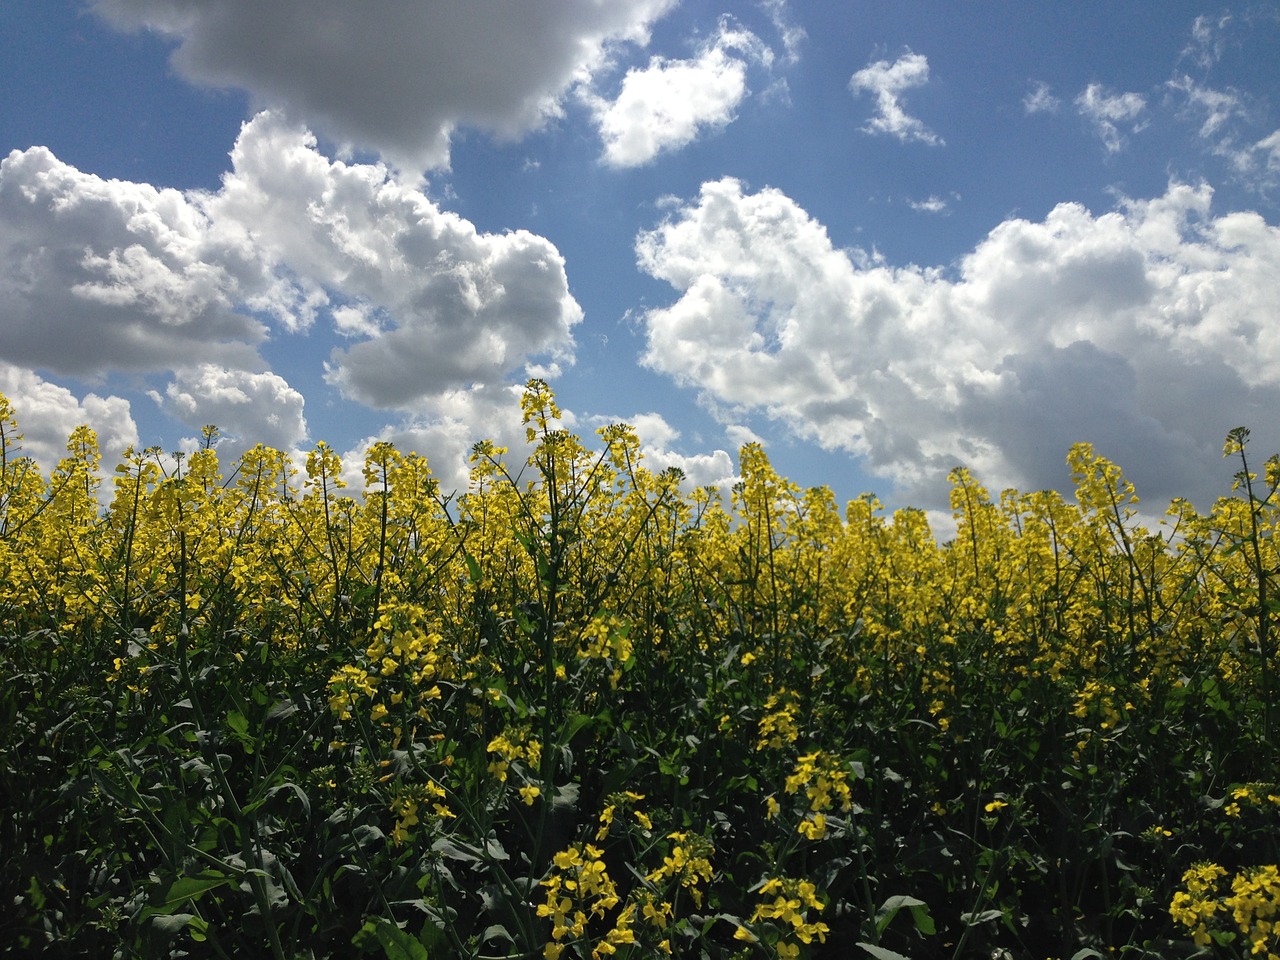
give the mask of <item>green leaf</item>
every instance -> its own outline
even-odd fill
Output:
[[[937,930],[926,903],[916,898],[903,895],[888,898],[877,912],[877,933],[883,933],[898,913],[903,909],[908,909],[912,915],[913,922],[918,932],[924,935],[933,935]]]
[[[858,942],[857,945],[877,960],[909,960],[911,959],[895,951],[876,945],[864,942]]]
[[[299,708],[293,701],[285,700],[275,703],[267,715],[266,720],[269,721],[286,718],[299,712]]]
[[[469,844],[458,844],[446,838],[440,838],[433,843],[431,849],[447,858],[472,863],[482,861],[482,854],[479,849]]]
[[[481,942],[486,942],[494,940],[498,940],[513,944],[516,942],[506,927],[500,924],[493,924],[486,928],[481,937]]]
[[[302,806],[304,818],[310,819],[311,813],[311,807],[309,799],[301,787],[292,782],[286,782],[271,788],[267,793],[267,797],[273,797],[278,794],[285,791],[291,791],[298,799]]]
[[[918,932],[923,935],[930,936],[936,934],[936,925],[928,910],[927,906],[911,908],[912,917]]]
[[[579,713],[572,716],[563,724],[560,738],[564,743],[572,740],[574,736],[584,728],[593,723],[596,719],[592,716]]]
[[[236,735],[243,737],[247,736],[248,728],[248,721],[240,711],[232,710],[227,715],[228,724]]]
[[[878,934],[882,934],[898,913],[905,908],[911,911],[915,925],[921,933],[930,934],[934,933],[934,926],[925,902],[906,895],[899,895],[888,898],[877,912],[876,928]]]
[[[556,786],[552,800],[552,810],[572,812],[576,811],[579,797],[579,783],[571,782],[567,784]]]
[[[429,960],[426,948],[417,940],[390,921],[380,917],[372,919],[375,935],[388,960]]]
[[[982,912],[966,913],[961,914],[960,919],[968,926],[972,926],[1003,917],[1003,911],[994,909],[990,909]]]
[[[216,873],[204,873],[193,876],[180,878],[171,885],[164,895],[160,903],[148,906],[141,915],[141,919],[174,915],[179,906],[199,898],[209,891],[232,882],[233,878],[229,875]]]
[[[167,937],[171,938],[179,933],[189,925],[197,928],[199,933],[203,934],[207,929],[207,924],[194,915],[187,913],[177,913],[165,915],[154,915],[150,918],[153,926]]]

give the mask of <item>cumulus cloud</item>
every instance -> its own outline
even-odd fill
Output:
[[[951,271],[893,264],[834,247],[823,226],[775,188],[749,193],[734,179],[704,184],[700,194],[636,240],[641,268],[677,289],[677,301],[645,313],[646,364],[738,413],[760,412],[828,448],[850,451],[921,507],[945,505],[945,474],[958,463],[973,467],[991,487],[1066,487],[1064,456],[1072,442],[1089,441],[1122,465],[1150,498],[1222,494],[1229,471],[1216,463],[1226,431],[1241,423],[1253,426],[1259,449],[1280,450],[1280,430],[1270,412],[1280,400],[1280,329],[1270,320],[1273,280],[1280,268],[1280,231],[1253,213],[1212,214],[1210,188],[1173,183],[1164,195],[1096,215],[1076,204],[1059,204],[1041,222],[1013,218],[998,225]]]
[[[337,307],[336,324],[355,343],[333,350],[327,376],[349,396],[376,407],[402,407],[477,382],[492,382],[519,370],[537,354],[571,363],[572,327],[581,320],[581,309],[569,293],[563,258],[548,240],[525,231],[483,235],[467,220],[439,208],[419,190],[391,176],[383,166],[331,160],[317,151],[313,136],[266,113],[246,126],[232,155],[234,169],[208,207],[216,217],[252,226],[261,253],[304,288]]]
[[[627,71],[617,97],[611,101],[590,92],[583,96],[593,111],[604,146],[603,160],[613,167],[643,166],[662,152],[685,146],[705,130],[722,128],[734,119],[736,108],[748,94],[747,73],[750,63],[768,64],[773,54],[751,31],[734,27],[726,17],[715,34],[694,59],[672,60],[655,55],[646,68]]]
[[[236,308],[243,302],[280,294],[274,280],[255,258],[252,246],[215,228],[199,199],[173,190],[157,190],[149,185],[101,179],[64,164],[42,146],[12,152],[0,164],[0,315],[0,358],[68,374],[92,374],[102,369],[147,370],[188,362],[194,355],[227,364],[252,364],[256,346],[267,335],[263,322]]]
[[[468,126],[514,137],[559,114],[561,97],[572,84],[601,63],[609,43],[647,42],[649,27],[672,7],[676,0],[565,0],[552,4],[509,3],[504,0],[468,0],[464,3],[351,3],[346,0],[227,0],[193,3],[188,0],[93,0],[94,10],[119,29],[155,31],[178,41],[171,61],[178,74],[199,84],[248,90],[260,104],[292,109],[300,120],[336,140],[374,149],[403,169],[416,171],[448,165],[450,138],[456,128]]]
[[[18,454],[33,457],[46,476],[66,454],[67,439],[77,427],[86,424],[96,431],[104,463],[109,466],[117,462],[124,449],[140,443],[129,400],[114,396],[103,397],[91,392],[80,398],[66,388],[50,382],[28,370],[0,361],[0,392],[10,399],[23,439]],[[15,450],[8,450],[8,456],[15,456]]]
[[[212,364],[201,364],[193,368],[181,370],[167,386],[163,395],[153,391],[152,397],[164,411],[197,432],[206,425],[217,425],[224,438],[225,448],[234,456],[258,442],[288,452],[298,449],[307,437],[307,427],[303,412],[304,402],[302,394],[290,386],[285,379],[271,372],[256,373],[222,368]]]
[[[886,133],[904,142],[916,140],[932,145],[942,145],[944,141],[925,126],[923,122],[907,113],[902,104],[902,94],[907,90],[922,86],[929,81],[929,68],[926,56],[909,52],[893,62],[879,60],[854,73],[850,81],[850,89],[855,95],[865,92],[872,94],[876,99],[878,112],[863,129],[873,133]]]
[[[403,454],[415,452],[425,456],[444,496],[464,493],[468,490],[471,451],[478,440],[488,440],[510,452],[502,459],[513,474],[519,473],[529,454],[520,405],[523,387],[515,384],[476,384],[468,387],[450,390],[433,399],[427,408],[405,416],[401,421],[386,426],[374,435],[365,438],[343,454],[344,472],[349,484],[358,490],[362,485],[360,474],[366,452],[374,442],[390,442]],[[566,410],[560,424],[567,429],[575,429],[576,417]]]
[[[659,413],[646,412],[620,418],[599,416],[591,418],[592,427],[599,427],[614,423],[624,422],[631,426],[639,439],[645,467],[655,473],[674,467],[684,474],[684,488],[690,491],[702,487],[717,487],[726,492],[739,480],[734,457],[724,449],[692,454],[683,454],[674,449],[681,436],[680,432]]]
[[[1109,153],[1117,152],[1123,148],[1125,141],[1121,127],[1125,127],[1130,133],[1139,131],[1147,125],[1139,119],[1146,108],[1146,98],[1135,92],[1117,94],[1109,93],[1103,85],[1093,82],[1075,100],[1078,111],[1095,129]]]
[[[530,365],[544,373],[572,360],[572,330],[582,311],[569,293],[562,257],[549,241],[524,231],[482,235],[470,222],[443,210],[380,164],[346,163],[325,158],[306,129],[264,112],[245,125],[231,155],[232,167],[215,193],[185,193],[84,175],[39,147],[9,154],[0,171],[0,358],[30,368],[91,377],[118,370],[179,372],[164,396],[164,407],[186,421],[194,386],[212,386],[212,372],[253,396],[274,396],[280,424],[235,418],[281,441],[305,435],[300,398],[265,369],[257,348],[272,330],[302,334],[327,315],[348,343],[331,354],[327,375],[348,395],[376,407],[406,406],[478,382],[495,382]]]

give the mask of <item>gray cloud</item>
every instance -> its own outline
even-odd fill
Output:
[[[13,405],[22,439],[20,450],[7,450],[8,457],[29,456],[37,462],[46,476],[66,454],[66,440],[77,427],[87,424],[96,432],[105,467],[113,465],[126,447],[139,445],[139,437],[129,401],[120,397],[89,393],[80,398],[66,388],[48,381],[29,370],[0,361],[0,390]]]
[[[511,137],[536,127],[559,112],[561,95],[585,72],[599,65],[611,41],[647,41],[648,27],[671,7],[675,0],[560,0],[551,4],[512,3],[501,0],[354,3],[335,0],[94,0],[93,8],[119,29],[150,29],[178,40],[172,63],[181,75],[199,84],[246,89],[265,105],[288,108],[296,117],[338,141],[373,148],[408,172],[448,165],[450,136],[460,126],[477,127]]]
[[[551,242],[524,231],[482,235],[470,222],[438,208],[421,191],[400,181],[381,165],[346,163],[322,156],[308,131],[265,112],[245,125],[232,153],[232,166],[217,193],[185,193],[84,175],[39,147],[11,154],[0,166],[0,361],[95,379],[114,371],[176,372],[160,400],[162,407],[195,428],[207,422],[286,446],[305,436],[301,397],[267,367],[257,350],[268,334],[301,335],[327,317],[350,345],[333,350],[327,374],[347,394],[372,406],[405,407],[475,384],[497,384],[514,372],[550,373],[572,361],[572,328],[583,314],[568,290],[563,259]],[[278,424],[266,421],[259,405],[269,402]],[[251,399],[230,403],[233,393]]]
[[[100,369],[145,370],[189,361],[194,356],[231,364],[251,363],[267,331],[260,321],[235,309],[239,302],[270,289],[271,281],[246,249],[218,245],[200,201],[173,190],[157,190],[149,185],[103,180],[63,164],[44,147],[13,152],[0,163],[0,350],[0,357],[16,363],[72,374],[92,374]]]
[[[247,125],[232,156],[234,169],[208,207],[217,218],[252,226],[256,243],[268,261],[279,264],[317,307],[335,307],[338,330],[357,342],[333,351],[327,376],[349,395],[375,407],[400,407],[477,382],[492,382],[524,366],[536,354],[571,363],[572,330],[582,312],[569,293],[563,258],[549,241],[525,231],[481,235],[469,221],[440,209],[420,191],[393,178],[382,167],[332,161],[317,152],[307,132],[266,113]]]
[[[285,452],[297,450],[307,438],[307,427],[303,412],[303,396],[275,373],[223,369],[211,364],[202,364],[193,368],[181,370],[167,386],[163,395],[154,392],[153,398],[167,412],[196,432],[206,425],[218,426],[224,437],[220,450],[233,458],[258,442]]]
[[[730,414],[761,412],[829,448],[850,451],[922,507],[945,505],[945,475],[953,465],[969,465],[993,488],[1066,487],[1065,455],[1072,442],[1088,441],[1126,468],[1156,502],[1179,494],[1205,500],[1228,489],[1230,470],[1217,460],[1226,431],[1241,423],[1252,426],[1259,450],[1280,450],[1280,429],[1269,412],[1280,399],[1280,328],[1270,321],[1274,276],[1280,275],[1280,231],[1252,212],[1212,216],[1210,189],[1173,183],[1162,197],[1123,203],[1098,216],[1075,204],[1061,204],[1041,222],[1013,219],[1000,224],[961,261],[955,274],[913,266],[899,267],[833,247],[824,228],[777,189],[748,194],[736,180],[704,183],[700,195],[636,240],[641,268],[677,289],[676,301],[645,313],[646,364],[699,391]]]

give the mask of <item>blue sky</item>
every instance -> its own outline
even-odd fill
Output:
[[[298,453],[325,439],[358,471],[361,449],[376,438],[427,454],[446,487],[462,484],[468,447],[484,437],[519,446],[518,387],[532,374],[551,380],[569,426],[586,436],[605,422],[633,422],[654,466],[680,465],[692,483],[731,484],[741,443],[762,441],[780,471],[803,486],[827,484],[841,501],[872,490],[888,505],[945,509],[948,469],[966,464],[993,489],[1065,486],[1067,447],[1083,439],[1122,464],[1156,511],[1174,495],[1207,502],[1230,487],[1220,445],[1228,428],[1251,425],[1259,456],[1280,448],[1280,323],[1275,308],[1280,249],[1280,14],[1274,4],[751,2],[561,0],[544,4],[288,0],[15,0],[0,9],[0,388],[17,406],[29,452],[48,465],[78,422],[97,428],[109,459],[126,444],[183,448],[206,422],[221,426],[228,456],[259,440]]]

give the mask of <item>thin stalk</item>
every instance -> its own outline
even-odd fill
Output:
[[[177,663],[181,683],[191,703],[198,724],[202,730],[209,730],[196,687],[191,678],[187,647],[190,632],[186,606],[188,575],[185,522],[181,499],[178,497],[179,571],[179,583],[180,621],[177,639]],[[237,825],[241,843],[241,855],[247,867],[258,862],[254,847],[261,847],[255,824],[246,818],[228,779],[216,747],[208,752],[211,764]],[[271,917],[270,905],[260,873],[249,868],[247,878],[257,907],[266,927],[273,957],[277,960],[286,960],[276,927]]]

